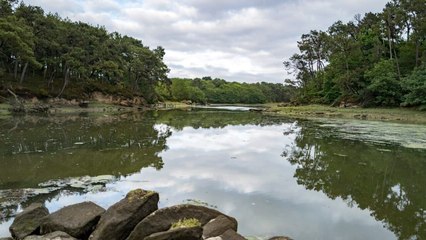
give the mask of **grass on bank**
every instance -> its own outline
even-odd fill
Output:
[[[426,124],[426,111],[422,111],[406,108],[345,108],[333,107],[322,105],[289,106],[279,106],[279,103],[270,103],[266,104],[224,104],[222,105],[235,106],[249,106],[267,109],[263,113],[300,118],[336,118],[357,119],[381,121],[389,121],[422,124]],[[187,109],[193,106],[180,102],[165,102],[159,109],[167,110],[172,109]]]
[[[267,108],[266,112],[284,116],[310,118],[337,118],[360,119],[369,120],[392,121],[404,122],[411,123],[426,124],[426,111],[421,111],[404,108],[340,108],[321,105],[291,106],[278,106],[280,105],[275,103],[265,104]]]

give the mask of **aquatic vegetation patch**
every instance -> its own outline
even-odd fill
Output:
[[[73,188],[86,189],[84,190],[91,191],[97,189],[96,185],[104,185],[113,181],[116,180],[116,177],[111,175],[100,175],[102,176],[98,176],[92,177],[88,176],[73,178],[62,179],[56,180],[50,180],[46,182],[42,183],[39,184],[40,187],[46,187]]]
[[[352,140],[356,140],[373,143],[373,144],[392,145],[399,145],[407,148],[418,149],[426,149],[426,128],[424,125],[408,124],[403,124],[387,122],[353,120],[338,119],[326,120],[319,125],[324,128],[331,128],[335,134],[344,139]]]
[[[15,215],[21,205],[32,201],[32,199],[42,196],[49,198],[49,195],[55,195],[59,192],[67,191],[72,192],[76,191],[81,193],[106,191],[106,184],[117,180],[116,176],[106,175],[92,177],[88,176],[82,177],[52,180],[39,184],[37,188],[12,189],[0,190],[0,219],[6,219]]]

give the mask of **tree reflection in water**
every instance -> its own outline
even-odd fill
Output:
[[[143,168],[152,167],[158,170],[163,169],[164,163],[162,157],[168,149],[167,142],[172,133],[182,132],[186,129],[203,129],[226,130],[228,126],[265,126],[269,125],[290,126],[284,133],[284,138],[293,144],[286,147],[283,155],[295,168],[288,169],[290,177],[295,170],[294,176],[299,184],[310,190],[324,192],[330,199],[343,198],[349,206],[369,210],[374,217],[392,231],[401,239],[426,239],[426,190],[423,186],[426,181],[426,150],[405,148],[394,144],[385,145],[364,141],[359,138],[345,138],[336,134],[338,127],[326,126],[310,121],[297,121],[253,113],[226,112],[207,110],[186,111],[150,112],[139,114],[128,114],[117,116],[76,116],[40,118],[27,117],[0,121],[0,138],[0,204],[16,196],[17,202],[5,208],[0,221],[5,221],[13,215],[19,207],[24,207],[33,201],[43,202],[63,197],[67,194],[86,194],[94,189],[76,188],[64,183],[68,179],[78,179],[83,176],[95,176],[105,175],[112,176],[117,183],[127,176],[137,175]],[[33,194],[27,189],[46,188],[45,183],[51,180],[62,180],[61,185],[66,187],[58,189],[53,188],[45,194]],[[277,157],[276,161],[282,163],[282,159],[278,156],[282,147],[278,145],[275,153],[265,145],[266,153],[262,157],[272,154]],[[106,183],[102,181],[94,191],[103,191]],[[262,159],[252,158],[255,167]],[[285,186],[289,183],[272,182],[278,186]],[[166,162],[171,166],[180,169],[180,165],[173,165],[173,162]],[[252,173],[250,166],[244,174]],[[263,176],[255,174],[254,178]],[[204,186],[199,188],[205,192]],[[278,137],[275,141],[283,140]]]
[[[122,178],[140,172],[142,168],[152,167],[158,170],[162,169],[164,165],[163,159],[158,154],[169,149],[166,144],[167,139],[172,133],[171,128],[180,129],[189,126],[196,128],[222,128],[228,125],[249,124],[273,124],[267,117],[254,113],[238,113],[215,111],[199,111],[195,110],[191,112],[185,111],[146,112],[117,115],[89,115],[29,116],[17,117],[0,121],[0,135],[3,141],[0,147],[0,223],[7,221],[14,216],[19,207],[25,207],[35,201],[44,202],[69,194],[85,194],[93,191],[93,185],[97,186],[96,191],[103,191],[106,182],[91,182],[94,180],[85,180],[88,184],[75,186],[75,182],[86,176],[96,177],[105,175],[114,177],[113,181],[118,181]],[[45,184],[53,180],[54,185]]]
[[[83,194],[93,190],[102,191],[102,186],[111,181],[116,181],[121,178],[140,171],[142,168],[153,167],[159,170],[164,164],[159,153],[167,149],[166,140],[171,135],[170,128],[159,130],[154,127],[156,123],[151,114],[124,114],[112,116],[103,115],[90,117],[75,115],[67,115],[55,117],[38,117],[24,116],[2,121],[0,133],[2,140],[0,147],[0,222],[8,221],[16,212],[20,206],[24,207],[35,201],[44,202],[68,194]],[[106,179],[99,181],[99,176],[106,175]]]
[[[422,149],[408,149],[395,144],[389,145],[367,143],[360,141],[343,139],[338,137],[333,128],[315,126],[313,122],[303,121],[298,124],[296,141],[293,146],[287,146],[283,154],[291,164],[297,167],[294,177],[297,178],[297,182],[310,190],[320,191],[326,194],[330,199],[341,198],[346,201],[348,205],[370,210],[372,215],[379,221],[384,222],[385,226],[392,231],[401,239],[426,239],[426,189],[424,185],[426,181],[426,151]]]

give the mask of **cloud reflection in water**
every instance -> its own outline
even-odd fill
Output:
[[[294,126],[286,123],[268,126],[243,125],[229,126],[222,128],[199,128],[185,127],[181,130],[171,129],[172,135],[167,138],[167,149],[160,154],[165,164],[160,171],[153,168],[144,168],[138,173],[125,177],[114,183],[107,184],[106,191],[96,193],[61,195],[46,204],[52,212],[66,205],[82,201],[93,201],[106,208],[121,198],[129,191],[136,188],[153,189],[160,193],[160,207],[183,203],[190,199],[199,200],[216,207],[220,210],[237,218],[239,222],[239,231],[246,236],[269,236],[285,234],[297,239],[395,239],[394,235],[373,218],[368,210],[361,210],[356,207],[348,207],[347,203],[339,198],[332,200],[321,192],[306,190],[304,186],[298,185],[294,175],[296,169],[281,155],[285,147],[294,143],[298,129],[292,133],[283,135],[283,131]],[[167,129],[167,125],[155,125],[156,130]]]

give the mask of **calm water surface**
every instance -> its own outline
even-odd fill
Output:
[[[8,229],[14,215],[32,202],[44,202],[51,212],[64,206],[83,201],[93,201],[106,208],[121,199],[129,191],[136,188],[152,189],[160,193],[160,207],[184,203],[200,204],[215,208],[239,219],[239,233],[256,240],[283,234],[299,239],[426,239],[426,126],[358,121],[330,120],[307,121],[265,116],[251,112],[199,109],[192,111],[149,112],[116,116],[93,116],[89,115],[48,117],[18,117],[0,121],[0,237],[9,236]]]

